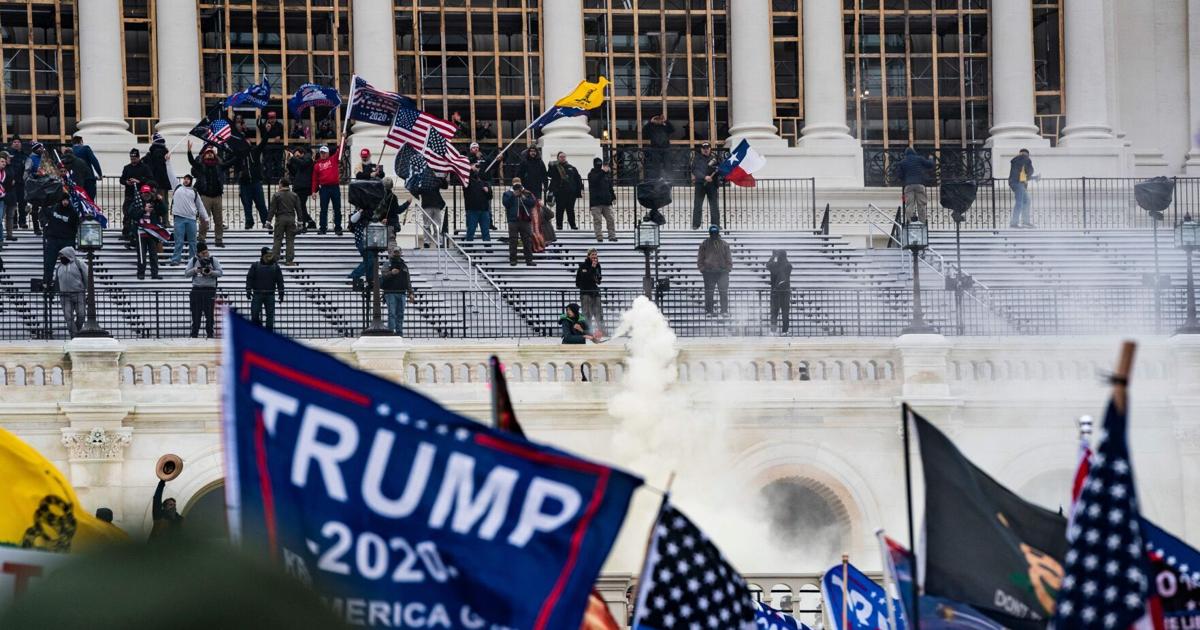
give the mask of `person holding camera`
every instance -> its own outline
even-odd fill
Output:
[[[533,259],[533,225],[534,213],[539,211],[539,203],[536,197],[529,191],[525,189],[520,178],[513,178],[511,190],[505,192],[502,197],[502,204],[505,209],[508,225],[509,260],[511,266],[517,266],[517,240],[521,240],[526,266],[535,266]]]
[[[197,244],[197,251],[188,264],[184,272],[184,276],[191,279],[191,288],[189,298],[191,321],[190,337],[197,339],[202,316],[205,320],[206,338],[214,338],[214,318],[215,298],[218,279],[223,275],[223,270],[219,262],[210,253],[204,241]]]
[[[791,286],[790,282],[793,266],[789,261],[785,250],[774,250],[766,266],[770,276],[770,331],[775,334],[778,320],[782,318],[782,333],[788,333],[790,325]]]
[[[718,169],[720,161],[713,151],[709,142],[704,142],[700,145],[699,152],[693,158],[691,175],[694,188],[694,198],[692,224],[693,230],[701,228],[705,199],[707,199],[710,213],[710,225],[720,226],[719,192],[720,184]]]

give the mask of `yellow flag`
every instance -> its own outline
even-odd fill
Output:
[[[82,507],[72,487],[50,461],[29,445],[4,429],[0,429],[0,484],[0,544],[62,552],[80,550],[105,543],[126,541],[128,537],[119,528],[98,519]]]
[[[600,107],[604,101],[604,91],[609,82],[605,77],[601,76],[597,82],[582,81],[573,92],[555,103],[556,107],[565,107],[588,110]]]

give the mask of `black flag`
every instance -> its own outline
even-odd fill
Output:
[[[925,482],[925,558],[923,575],[926,594],[969,604],[1012,629],[1043,628],[1053,616],[1055,602],[1063,576],[1062,564],[1066,549],[1066,520],[1060,515],[1027,502],[990,477],[964,457],[944,434],[915,412],[910,414],[918,435]]]
[[[526,438],[525,432],[517,420],[512,402],[507,386],[503,366],[497,357],[493,354],[490,358],[493,418],[496,428]]]

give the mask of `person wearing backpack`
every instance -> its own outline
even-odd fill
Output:
[[[172,186],[171,203],[174,222],[173,255],[166,265],[171,266],[181,265],[183,246],[186,240],[188,247],[189,260],[197,255],[197,244],[198,226],[202,224],[207,225],[211,220],[199,193],[193,188],[194,177],[189,173],[185,173],[181,182],[168,163],[167,175]]]

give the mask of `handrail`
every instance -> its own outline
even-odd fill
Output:
[[[477,279],[476,274],[482,277],[497,295],[502,295],[502,291],[494,280],[483,268],[476,265],[473,257],[462,248],[455,239],[450,236],[447,231],[443,230],[439,238],[433,238],[433,234],[425,228],[424,222],[418,222],[417,228],[427,238],[433,241],[438,252],[439,268],[442,263],[443,257],[453,262],[457,268],[466,275],[471,286],[477,289],[482,289]],[[453,257],[444,252],[446,242],[466,260],[466,267]],[[419,204],[418,200],[414,198],[412,206],[417,208],[428,223],[433,224],[433,217]]]
[[[933,255],[941,268],[938,268],[921,258],[926,265],[944,279],[946,275],[942,270],[952,268],[960,274],[964,271],[956,264],[948,262],[943,255],[931,246],[927,246],[924,251]],[[886,219],[892,226],[894,230],[904,227],[872,203],[868,203],[868,210]],[[903,244],[894,235],[894,231],[883,232],[883,228],[868,220],[869,226],[879,230],[900,247],[903,248]],[[985,284],[977,280],[973,284],[986,291],[991,289]]]

